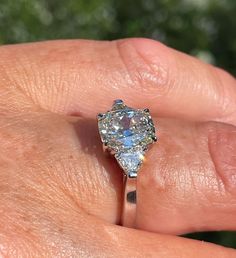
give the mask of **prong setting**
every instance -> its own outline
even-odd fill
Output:
[[[103,151],[106,152],[108,151],[108,149],[107,145],[103,144],[102,148],[103,146]]]
[[[124,104],[123,100],[119,99],[116,99],[113,103],[113,105],[124,105]]]
[[[101,113],[100,112],[97,116],[97,119],[100,120],[103,118],[104,118],[105,114]]]
[[[152,139],[154,142],[157,142],[157,137],[155,136],[153,136]]]

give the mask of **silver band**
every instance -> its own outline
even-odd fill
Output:
[[[121,224],[126,227],[135,228],[136,216],[137,193],[137,189],[136,191],[137,185],[137,177],[131,178],[126,175],[124,175],[123,183],[124,185],[124,194],[123,207],[121,220]]]

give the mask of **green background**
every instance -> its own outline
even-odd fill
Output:
[[[223,68],[236,75],[236,0],[116,0],[68,0],[64,1],[56,0],[0,0],[0,44],[6,44],[62,38],[79,38],[102,39],[109,40],[127,37],[147,37],[156,39],[172,47],[184,52],[194,55],[203,60]],[[191,237],[222,244],[226,246],[231,246],[236,248],[236,233],[230,232],[206,232],[189,235]]]

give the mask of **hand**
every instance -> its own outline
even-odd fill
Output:
[[[99,42],[82,40],[49,42],[6,46],[0,47],[0,111],[1,115],[0,126],[1,151],[0,198],[0,253],[5,257],[169,257],[173,258],[236,257],[236,251],[212,244],[182,238],[175,235],[189,232],[207,230],[236,230],[236,121],[236,86],[235,79],[225,72],[164,46],[157,42],[145,39],[128,39],[111,42]],[[138,177],[138,193],[139,199],[136,224],[140,230],[126,228],[115,225],[120,219],[122,200],[122,173],[115,161],[103,155],[95,118],[97,113],[105,111],[109,108],[113,100],[121,97],[129,105],[138,108],[150,108],[158,129],[159,142],[147,153],[147,161]]]

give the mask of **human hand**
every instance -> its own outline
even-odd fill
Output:
[[[236,230],[236,224],[236,123],[236,86],[235,79],[225,72],[150,40],[142,39],[129,39],[111,42],[102,42],[75,40],[71,41],[56,41],[0,47],[0,111],[1,115],[0,126],[1,152],[0,195],[1,224],[0,233],[0,252],[3,257],[185,257],[208,257],[236,257],[236,251],[215,245],[182,238],[174,235],[196,231],[211,230]],[[140,231],[115,225],[120,219],[122,200],[122,174],[114,159],[104,156],[99,138],[95,119],[96,114],[109,108],[113,99],[122,98],[128,105],[138,108],[149,107],[158,129],[159,142],[147,153],[147,161],[138,177],[138,193],[139,199],[136,224]]]

